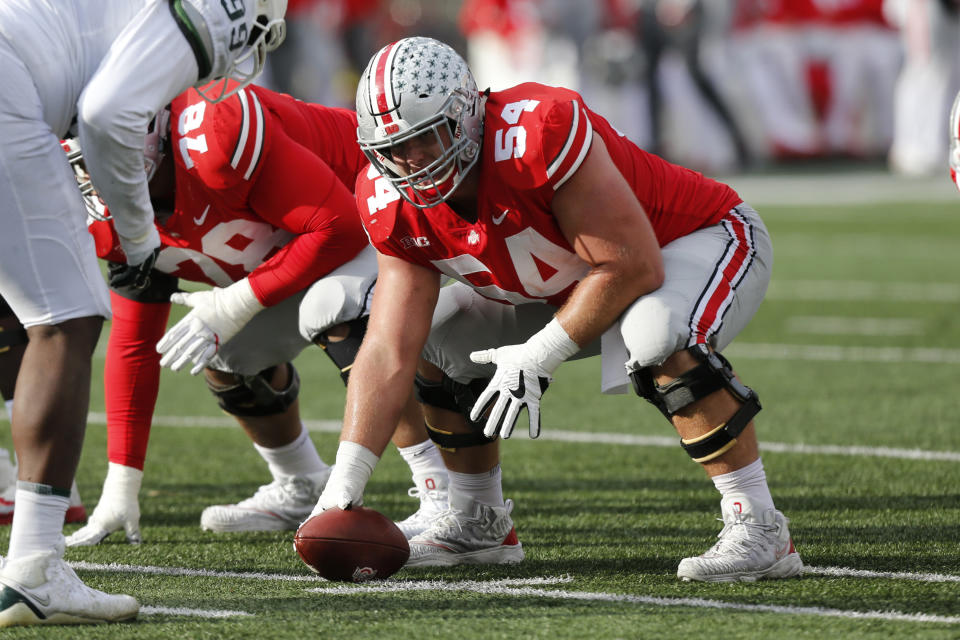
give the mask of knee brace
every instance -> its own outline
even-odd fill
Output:
[[[290,376],[287,386],[282,390],[276,390],[269,384],[276,367],[271,367],[251,376],[241,376],[241,380],[238,384],[227,387],[220,387],[213,384],[207,378],[207,385],[216,398],[221,409],[230,414],[242,417],[263,417],[284,413],[297,399],[300,386],[300,379],[292,363],[286,363]]]
[[[331,341],[326,332],[321,333],[314,338],[314,342],[322,349],[338,368],[342,379],[346,386],[350,372],[366,331],[369,316],[362,317],[343,323],[349,330],[347,337],[337,341]]]
[[[494,441],[483,434],[483,422],[474,422],[469,419],[469,414],[476,400],[489,383],[489,379],[478,379],[466,384],[456,382],[444,374],[440,383],[427,380],[418,374],[415,380],[416,400],[426,405],[462,414],[466,419],[472,431],[468,433],[455,433],[435,427],[425,420],[425,425],[429,436],[439,448],[449,451],[455,451],[460,448],[484,445]]]
[[[743,405],[728,421],[701,436],[687,440],[681,439],[681,445],[694,461],[703,463],[720,456],[734,445],[737,437],[761,409],[758,396],[754,391],[737,380],[728,361],[721,354],[711,351],[704,343],[688,347],[687,351],[699,362],[697,366],[663,386],[656,384],[648,367],[630,374],[636,393],[653,404],[670,420],[677,411],[725,387]]]

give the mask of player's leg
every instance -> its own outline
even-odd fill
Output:
[[[141,486],[154,409],[160,383],[160,356],[155,347],[165,330],[170,310],[169,295],[177,289],[177,278],[154,271],[147,287],[139,290],[126,287],[111,292],[113,320],[109,334],[103,376],[107,422],[107,448],[108,468],[99,500],[86,525],[67,537],[67,546],[92,546],[100,543],[114,532],[123,531],[128,542],[135,545],[141,543],[139,493]]]
[[[373,247],[366,247],[357,257],[345,264],[311,287],[301,306],[300,334],[321,347],[338,369],[345,384],[366,330],[370,302],[377,275],[376,253]],[[408,490],[408,495],[419,501],[418,510],[397,524],[408,538],[422,531],[434,517],[447,509],[447,482],[446,471],[439,453],[427,434],[416,402],[412,399],[391,440],[410,469],[414,486]]]
[[[267,369],[255,375],[239,375],[207,369],[205,373],[208,384],[223,410],[233,415],[250,438],[257,452],[267,465],[273,481],[260,487],[254,495],[235,504],[223,504],[206,507],[201,516],[201,528],[215,532],[293,530],[309,515],[329,477],[330,467],[321,458],[301,421],[299,409],[299,378],[293,364],[285,363]]]
[[[775,506],[767,485],[752,419],[761,407],[755,393],[740,382],[727,361],[718,353],[737,335],[754,315],[766,291],[772,265],[772,251],[767,233],[756,212],[742,204],[719,225],[690,235],[664,247],[666,279],[661,289],[636,301],[621,318],[621,331],[630,354],[627,366],[638,394],[655,404],[674,425],[688,454],[704,468],[721,494],[721,509],[725,525],[718,543],[701,557],[683,559],[677,572],[683,580],[729,581],[787,577],[798,574],[803,565],[792,544],[785,517]]]
[[[310,514],[329,476],[330,468],[320,457],[300,419],[298,398],[299,380],[290,362],[312,342],[322,347],[346,380],[356,352],[365,331],[368,303],[376,278],[375,252],[370,248],[316,282],[306,290],[258,314],[242,331],[223,347],[206,372],[208,384],[224,410],[234,415],[253,442],[257,451],[268,465],[273,481],[259,489],[254,496],[235,504],[216,505],[206,509],[201,516],[201,527],[215,531],[236,531],[294,529]]]
[[[468,563],[513,563],[523,560],[523,552],[511,516],[513,501],[503,497],[498,441],[487,439],[482,433],[482,424],[468,421],[469,412],[493,373],[490,366],[474,364],[469,358],[471,351],[524,341],[547,323],[555,310],[544,305],[507,306],[486,299],[464,285],[456,284],[442,288],[417,378],[417,391],[429,435],[441,450],[449,475],[449,511],[435,521],[431,527],[410,540],[411,552],[409,566],[450,565]]]
[[[42,122],[42,108],[31,79],[16,56],[0,42],[0,63],[8,90],[0,100],[0,214],[0,292],[27,329],[29,338],[18,377],[12,428],[20,469],[8,555],[0,572],[0,625],[45,623],[77,617],[90,621],[128,619],[136,616],[140,605],[130,596],[110,595],[86,587],[64,561],[62,528],[83,439],[89,396],[92,356],[104,317],[109,317],[109,297],[96,261],[92,239],[85,229],[85,209],[72,172],[58,140]]]
[[[28,340],[26,331],[3,298],[0,296],[0,395],[4,400],[7,418],[12,420],[13,400],[16,380],[23,354]],[[17,474],[15,461],[11,461],[10,452],[5,449],[0,449],[0,524],[11,524],[13,516]]]
[[[217,532],[283,530],[294,530],[310,513],[329,477],[330,467],[322,459],[301,420],[299,404],[300,380],[292,361],[309,343],[298,333],[299,311],[304,295],[300,293],[257,314],[246,327],[224,346],[205,371],[206,382],[222,410],[233,415],[250,439],[256,451],[266,464],[272,481],[262,486],[250,497],[235,503],[209,506],[201,515],[201,528]]]
[[[0,296],[0,393],[3,397],[8,418],[12,419],[15,384],[28,339],[27,333],[7,303]],[[15,502],[17,467],[15,456],[11,463],[9,451],[0,448],[0,524],[6,525],[12,522]],[[71,486],[70,502],[65,515],[65,524],[85,521],[86,511],[80,498],[75,480]]]

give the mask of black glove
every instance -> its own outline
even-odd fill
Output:
[[[136,289],[144,289],[150,285],[150,274],[154,267],[160,250],[158,246],[141,264],[133,265],[112,262],[108,263],[108,283],[111,288],[118,289],[126,287]]]

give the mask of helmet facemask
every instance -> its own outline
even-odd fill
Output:
[[[418,208],[427,208],[438,205],[450,197],[479,158],[479,144],[463,134],[463,114],[470,108],[469,99],[459,90],[450,96],[441,112],[432,118],[405,131],[372,143],[361,141],[359,146],[376,169],[395,186],[405,199]],[[406,174],[393,160],[392,148],[404,142],[422,136],[435,143],[442,153],[426,166],[412,173]]]
[[[86,169],[81,147],[78,138],[69,138],[60,142],[68,159],[87,209],[88,217],[100,221],[110,221],[110,215],[92,183]],[[166,153],[170,129],[170,107],[163,107],[149,123],[144,140],[144,166],[147,182],[151,180],[162,163]]]
[[[479,158],[482,139],[484,99],[480,95],[466,62],[448,45],[426,37],[411,37],[382,48],[371,60],[361,77],[357,94],[358,144],[373,166],[415,207],[423,209],[438,205],[450,197]],[[416,145],[417,151],[437,156],[419,160],[429,160],[428,166],[416,166],[411,170],[405,162],[397,162],[394,155],[410,160],[406,149],[395,148],[405,143]]]

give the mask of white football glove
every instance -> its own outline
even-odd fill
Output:
[[[210,290],[191,293],[178,292],[171,295],[171,302],[191,306],[192,310],[166,333],[157,344],[157,351],[163,355],[160,361],[160,366],[168,366],[177,372],[189,361],[194,365],[190,372],[194,376],[202,371],[221,347],[241,330],[264,307],[255,296],[248,279],[244,278],[225,288],[214,288]]]
[[[138,544],[142,541],[139,528],[140,513],[138,496],[143,474],[141,470],[110,462],[100,500],[86,525],[66,538],[66,547],[91,546],[97,545],[114,532],[121,530],[125,532],[127,543]]]
[[[579,350],[579,346],[570,338],[556,318],[522,344],[473,352],[469,355],[472,361],[479,364],[492,363],[498,366],[490,382],[476,402],[470,414],[470,419],[475,422],[479,420],[487,408],[498,395],[485,424],[484,435],[489,438],[499,436],[505,439],[510,437],[521,409],[527,407],[530,438],[537,438],[540,432],[540,399],[552,378],[553,373],[559,365]]]
[[[317,503],[307,519],[333,507],[347,509],[352,506],[361,506],[363,502],[363,491],[379,459],[373,452],[360,444],[341,440],[331,474]]]

